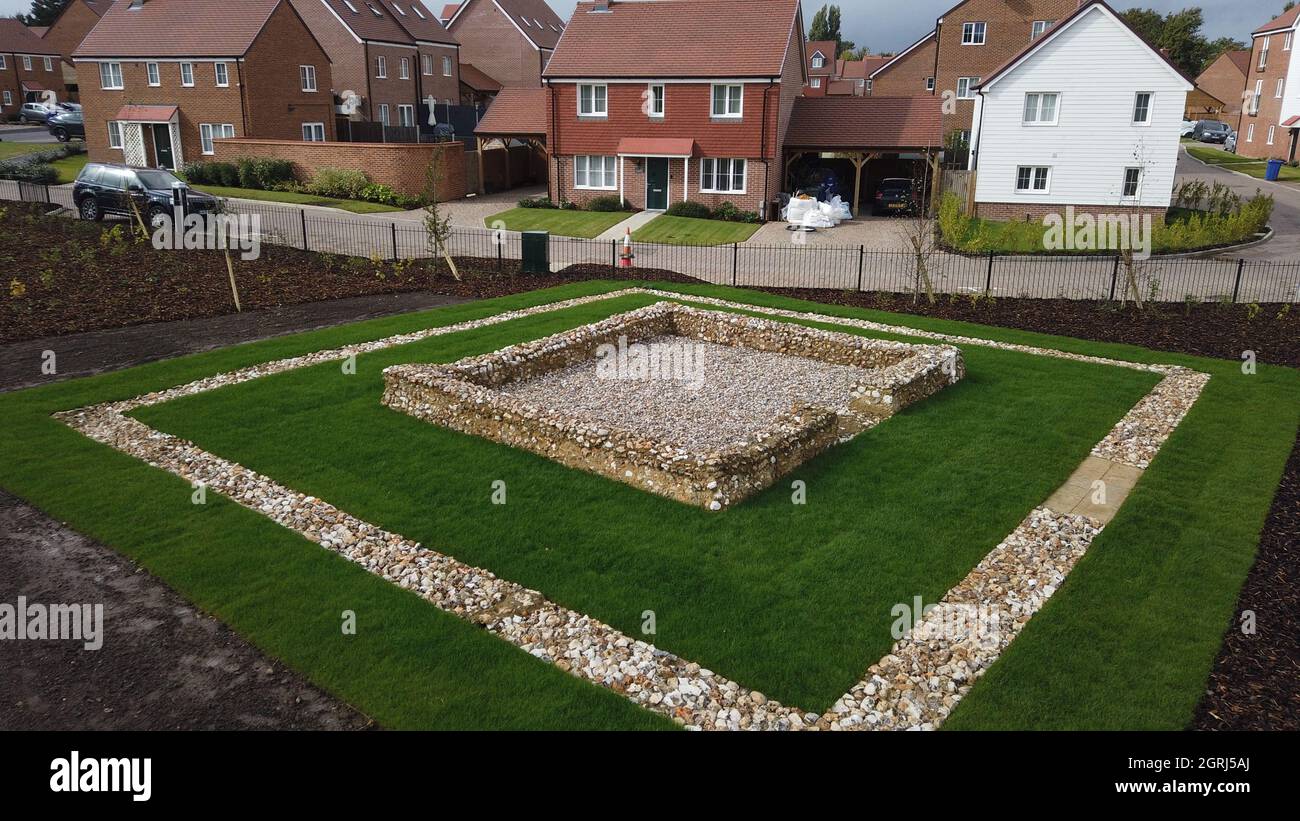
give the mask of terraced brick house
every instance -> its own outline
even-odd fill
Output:
[[[932,31],[871,74],[875,94],[883,96],[906,96],[929,93],[944,97],[953,104],[945,107],[943,130],[952,145],[968,145],[974,110],[974,87],[1059,21],[1074,12],[1079,4],[1078,0],[963,0],[937,19]],[[929,57],[929,69],[924,67]]]
[[[329,140],[335,137],[330,64],[325,52],[288,0],[223,0],[219,5],[185,0],[117,0],[72,54],[79,73],[89,159],[175,169],[188,161],[209,158],[215,153],[214,140],[224,137],[253,137],[288,140]]]
[[[409,128],[427,122],[427,99],[432,98],[438,103],[458,104],[460,99],[459,44],[420,0],[290,0],[330,57],[334,80],[334,95],[340,104],[339,113],[349,118]]]
[[[65,84],[70,98],[77,99],[79,83],[72,58],[73,52],[112,4],[113,0],[70,0],[53,22],[41,35],[42,39],[58,51],[62,59],[62,70]]]
[[[545,0],[466,0],[454,8],[447,6],[442,13],[452,12],[448,28],[461,44],[461,58],[505,87],[540,87],[542,74],[557,46],[565,29],[565,22],[551,8]]]
[[[1112,214],[1138,212],[1162,218],[1169,206],[1179,149],[1179,128],[1187,94],[1195,85],[1163,54],[1149,45],[1103,1],[1091,0],[1058,23],[974,87],[974,129],[970,157],[973,180],[974,215],[985,218],[1038,220],[1072,205],[1077,212]]]
[[[1246,156],[1264,159],[1279,158],[1290,161],[1297,159],[1297,135],[1300,131],[1300,47],[1296,43],[1300,18],[1300,5],[1290,9],[1253,32],[1251,52],[1243,95],[1244,104],[1238,133],[1237,152]]]
[[[823,96],[827,94],[830,84],[838,79],[837,69],[839,64],[836,41],[807,41],[805,46],[807,82],[803,90],[804,96]]]
[[[736,15],[737,4],[728,0],[660,0],[656,2],[580,2],[542,78],[546,88],[551,197],[580,203],[602,196],[619,196],[638,208],[661,211],[676,201],[693,200],[714,207],[725,201],[762,214],[783,183],[782,146],[794,104],[806,82],[802,16],[799,0],[753,0],[744,4],[745,15]],[[728,20],[729,47],[718,49],[718,20]]]
[[[1226,51],[1212,62],[1196,79],[1197,87],[1221,101],[1225,105],[1219,113],[1219,119],[1229,124],[1235,129],[1239,129],[1243,104],[1243,94],[1250,65],[1251,53],[1249,49]]]
[[[59,53],[19,21],[11,19],[0,19],[0,120],[10,120],[17,117],[23,103],[44,100],[48,91],[57,100],[66,100],[66,91],[61,70]]]

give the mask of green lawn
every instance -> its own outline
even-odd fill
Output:
[[[249,199],[254,200],[278,202],[297,205],[309,205],[336,208],[360,214],[396,212],[404,209],[378,203],[353,200],[326,198],[315,195],[296,192],[277,191],[206,185],[194,185],[195,189],[220,197]]]
[[[544,230],[556,235],[592,239],[631,216],[631,212],[597,212],[548,208],[521,208],[517,207],[487,217],[484,222],[487,227],[503,227],[497,224],[501,222],[506,230],[515,231]]]
[[[633,233],[633,239],[637,241],[681,245],[719,245],[743,242],[759,229],[759,224],[730,222],[719,220],[682,217],[665,214],[654,219]]]
[[[659,644],[807,709],[822,709],[888,647],[889,605],[919,595],[934,601],[1054,488],[1151,381],[1149,375],[967,346],[968,379],[802,468],[793,477],[808,481],[808,505],[792,506],[784,485],[717,516],[390,412],[378,403],[379,368],[393,362],[446,360],[554,332],[645,302],[635,297],[526,319],[362,356],[355,376],[343,376],[335,364],[295,371],[144,410],[140,416],[299,489],[601,617],[636,635],[643,609],[656,609]],[[626,285],[582,284],[270,340],[0,396],[0,484],[135,559],[267,651],[390,727],[664,727],[617,696],[573,679],[213,493],[205,506],[192,506],[187,483],[83,438],[48,416],[53,411],[142,393],[236,367]],[[1069,580],[953,715],[951,727],[1184,727],[1219,644],[1300,417],[1300,374],[1268,365],[1245,377],[1238,364],[937,320],[812,304],[712,285],[677,290],[1122,358],[1188,364],[1214,373],[1207,391]],[[343,608],[358,612],[359,636],[342,637],[337,626]],[[490,482],[501,477],[509,486],[509,505],[489,505]]]
[[[1265,161],[1239,155],[1202,144],[1186,144],[1186,150],[1195,158],[1207,164],[1219,166],[1246,174],[1262,180],[1266,172],[1266,165]],[[1300,180],[1300,169],[1285,165],[1281,169],[1278,180],[1283,181]]]
[[[6,140],[0,140],[0,161],[27,154],[58,148],[59,143],[40,143],[18,142]],[[0,138],[4,134],[0,132]]]
[[[88,155],[83,152],[54,161],[52,165],[58,171],[58,183],[72,183],[88,161]]]

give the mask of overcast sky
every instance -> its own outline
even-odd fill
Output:
[[[842,35],[860,46],[867,45],[874,52],[900,50],[928,31],[939,14],[955,4],[956,0],[909,0],[905,4],[892,0],[837,0],[842,12]],[[1251,31],[1280,13],[1284,0],[1164,0],[1112,1],[1112,5],[1120,9],[1136,6],[1148,7],[1167,12],[1199,4],[1205,15],[1204,33],[1211,39],[1221,36],[1231,36],[1247,42]],[[8,16],[30,9],[30,0],[0,0],[0,14]],[[548,0],[553,8],[565,19],[572,13],[576,0]],[[810,23],[813,14],[824,4],[818,0],[804,0],[805,23]],[[441,0],[428,0],[427,7],[441,9]]]

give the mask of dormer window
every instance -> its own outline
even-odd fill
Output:
[[[531,24],[526,17],[520,16],[519,18],[523,23],[525,27],[531,27]]]
[[[398,4],[392,2],[392,8],[401,16],[406,16],[406,14]]]
[[[819,51],[812,56],[812,68],[817,69],[823,68],[825,65],[825,56]]]
[[[367,5],[372,12],[376,17],[381,17],[383,16],[379,9],[375,5],[371,3],[367,3]]]
[[[350,0],[343,0],[344,4],[352,13],[357,14],[359,13],[358,9],[356,8]]]
[[[417,0],[417,4],[413,4],[411,10],[421,19],[426,19],[420,10],[418,6],[418,0]]]

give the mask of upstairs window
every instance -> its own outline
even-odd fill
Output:
[[[649,117],[656,118],[663,118],[665,111],[665,86],[662,84],[651,84],[648,88],[646,102],[646,113]]]
[[[1261,48],[1259,56],[1258,69],[1263,70],[1266,68],[1268,60],[1270,43],[1270,37],[1267,35],[1261,38]]]
[[[421,70],[423,75],[433,75],[433,60],[431,55],[425,54],[421,56]]]
[[[376,58],[376,77],[380,79],[387,78],[387,68],[386,57],[382,55],[378,55]]]
[[[579,86],[578,112],[579,116],[603,117],[608,115],[607,102],[607,85],[583,84]]]
[[[1250,107],[1248,113],[1253,116],[1258,114],[1263,90],[1263,80],[1261,79],[1256,81],[1253,92]]]
[[[935,77],[927,77],[925,83],[925,88],[927,92],[933,92],[935,89]]]
[[[1291,50],[1292,45],[1293,31],[1287,31],[1284,35],[1283,50]]]
[[[811,77],[810,80],[810,86],[813,88],[821,88],[821,77]]]
[[[146,63],[147,81],[148,85],[152,87],[160,86],[160,73],[159,64],[155,62]]]
[[[812,68],[817,69],[823,68],[825,65],[825,58],[819,51],[813,55],[812,62]]]
[[[1026,93],[1023,116],[1023,123],[1030,125],[1057,125],[1058,93],[1035,92],[1037,93]]]
[[[22,58],[23,69],[27,71],[32,71],[32,63],[31,56],[24,55]]]
[[[49,72],[53,72],[53,65],[51,57],[43,57],[43,65],[44,71]]]
[[[99,64],[101,84],[101,89],[112,90],[120,90],[124,88],[121,64],[117,62],[105,62]]]
[[[346,7],[354,14],[358,14],[359,12],[355,5],[349,0],[343,0]]]
[[[301,90],[305,92],[317,92],[316,72],[314,65],[301,65],[300,71]]]
[[[987,24],[984,22],[968,22],[963,24],[961,45],[984,45],[986,41],[986,36]]]
[[[1042,36],[1056,21],[1052,20],[1038,20],[1032,22],[1031,35],[1031,41],[1035,40]]]
[[[1276,85],[1275,94],[1275,98],[1279,99],[1283,97],[1284,89],[1284,78],[1278,78]]]
[[[219,87],[227,87],[229,84],[228,67],[225,63],[219,62],[214,64],[216,84]]]
[[[443,76],[450,77],[453,75],[453,67],[451,58],[448,56],[442,56],[442,70]]]
[[[959,77],[957,81],[957,99],[973,99],[975,96],[974,89],[979,83],[981,77]]]
[[[1150,123],[1152,97],[1152,93],[1148,92],[1137,92],[1135,97],[1132,122],[1136,125],[1146,125]]]
[[[743,85],[737,84],[713,84],[712,89],[712,95],[711,116],[717,118],[741,118],[743,111]]]
[[[399,79],[409,79],[409,58],[405,57],[401,57],[399,63]]]
[[[0,54],[0,70],[4,70],[7,69],[7,62],[6,55]]]
[[[194,86],[194,81],[193,64],[188,62],[180,63],[181,85],[185,87],[190,87]]]

